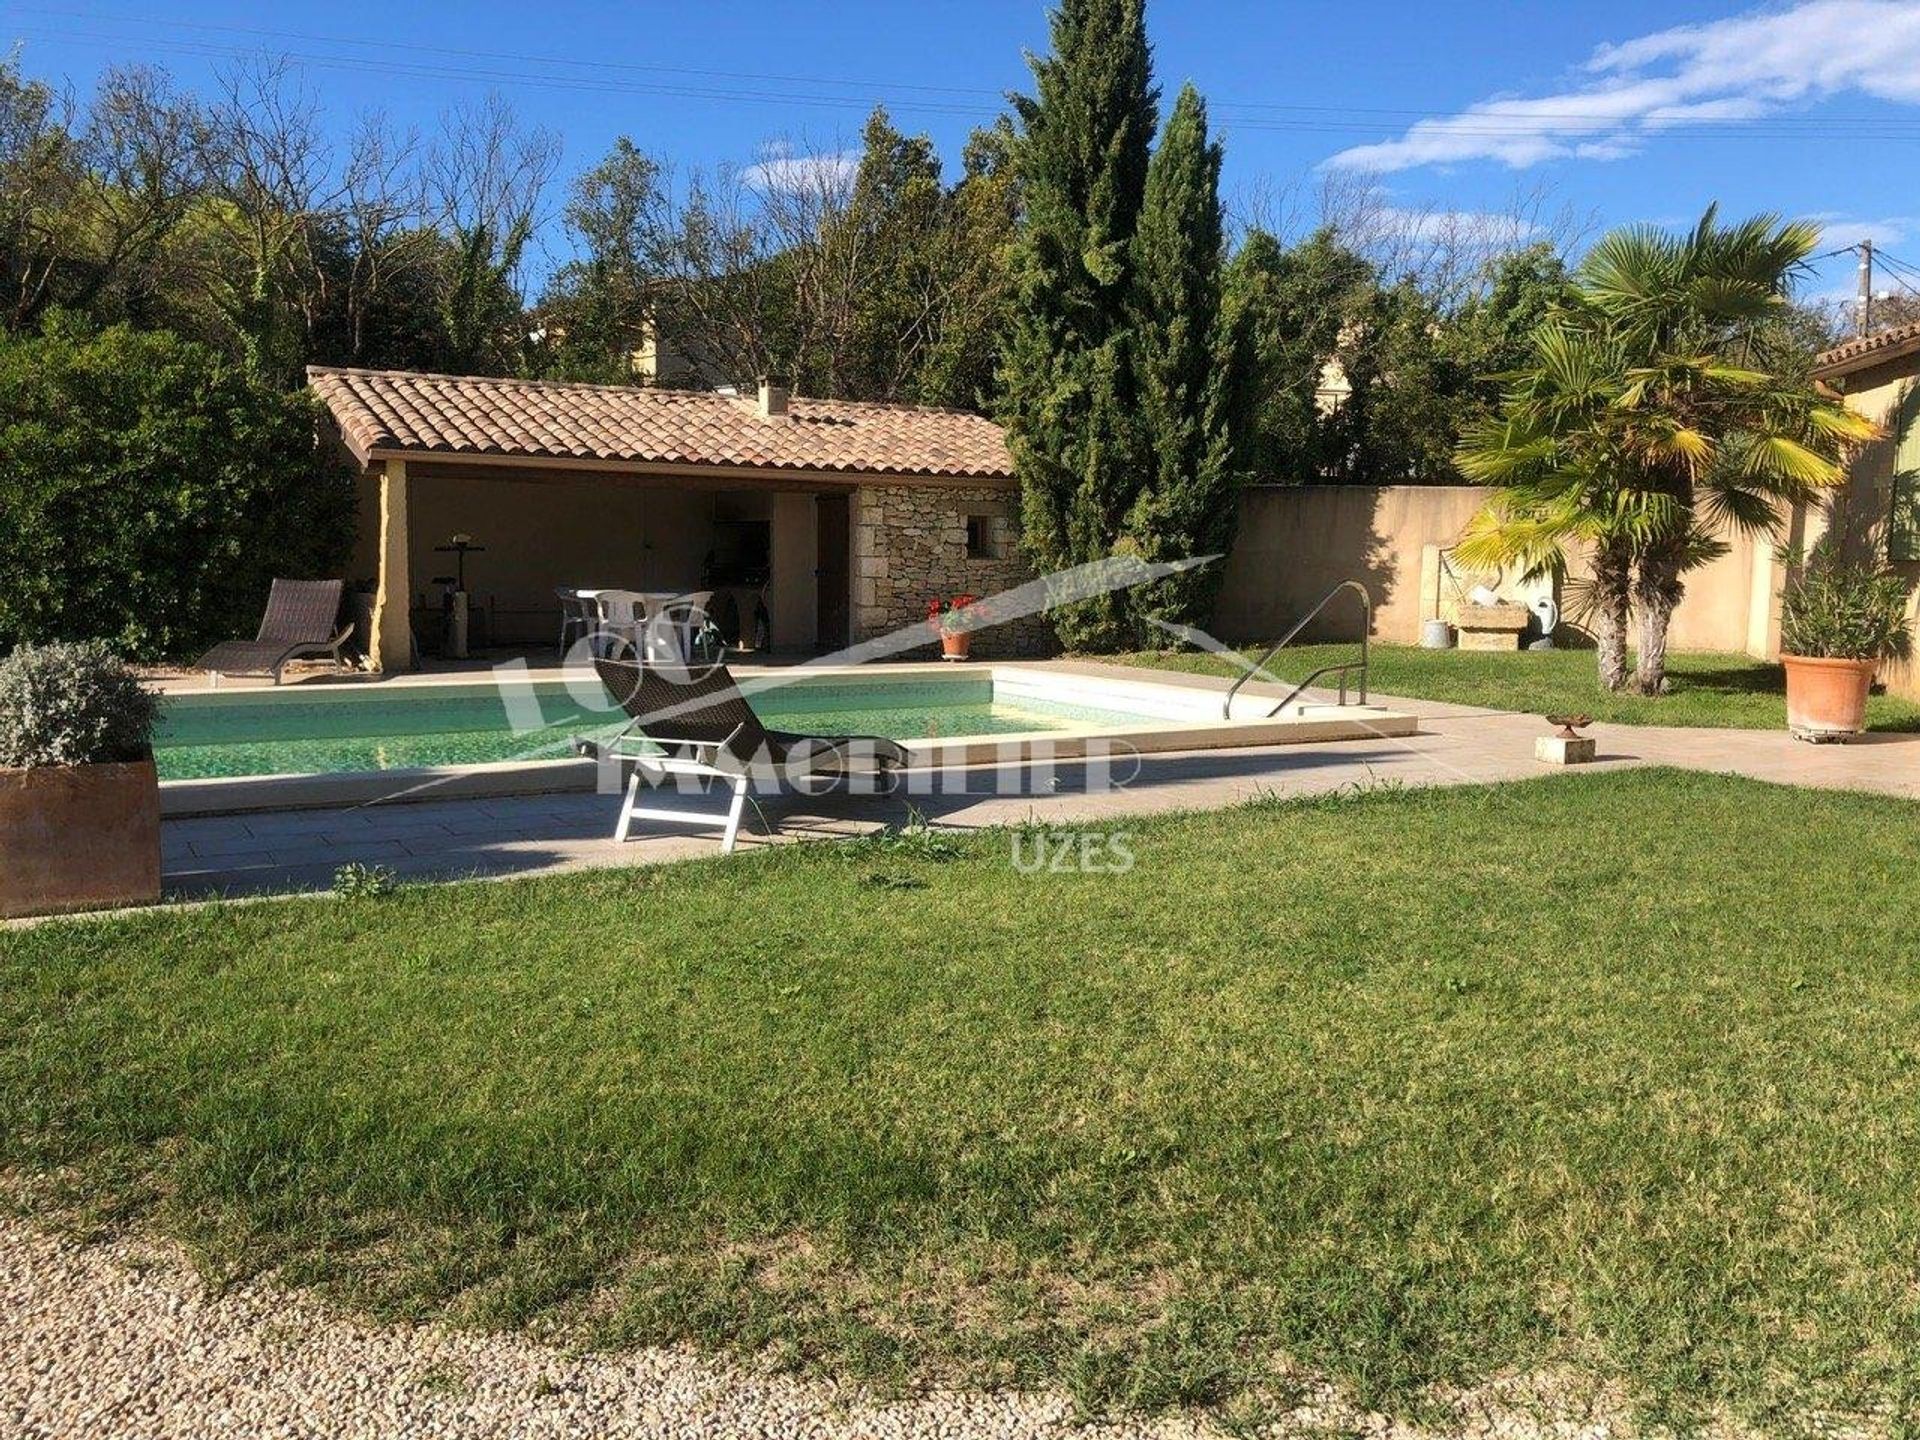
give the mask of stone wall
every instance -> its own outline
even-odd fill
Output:
[[[856,493],[853,511],[852,560],[855,640],[869,639],[914,624],[925,624],[928,600],[964,592],[986,597],[1034,578],[1019,551],[1018,492],[1000,487],[957,487],[910,485],[863,485]],[[1056,648],[1052,632],[1044,617],[1036,615],[974,633],[973,653],[988,659],[1043,654]],[[969,518],[978,520],[984,554],[969,553]],[[928,654],[935,640],[930,631]]]

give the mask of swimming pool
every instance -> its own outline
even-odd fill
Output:
[[[155,743],[156,766],[162,780],[358,772],[568,759],[576,736],[604,736],[626,723],[589,675],[576,682],[514,679],[453,685],[300,687],[293,689],[191,693],[168,698]],[[797,672],[749,687],[751,703],[768,727],[812,734],[872,734],[903,741],[1020,734],[1074,734],[1138,724],[1147,717],[1138,712],[995,686],[991,670],[822,678]]]
[[[606,789],[619,781],[610,768],[575,754],[575,737],[615,731],[625,722],[591,675],[545,670],[478,680],[464,676],[408,676],[382,681],[176,692],[167,697],[155,746],[163,816],[204,815]],[[900,740],[911,756],[910,782],[936,785],[967,766],[998,766],[999,780],[1047,787],[1054,762],[1124,763],[1128,754],[1382,737],[1413,733],[1415,718],[1370,707],[1296,703],[1283,716],[1269,713],[1274,702],[1243,691],[1227,717],[1221,692],[1150,675],[1091,674],[1067,665],[904,665],[739,671],[736,678],[769,727],[817,734],[877,734]]]

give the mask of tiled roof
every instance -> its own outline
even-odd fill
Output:
[[[762,419],[754,399],[713,393],[310,366],[308,382],[333,415],[348,445],[363,462],[383,457],[481,457],[683,465],[964,478],[1011,478],[1012,465],[1000,426],[967,412],[910,406],[792,398],[787,419]]]
[[[1820,353],[1815,357],[1814,375],[1824,377],[1842,374],[1894,359],[1920,349],[1920,322],[1914,322],[1853,339]]]

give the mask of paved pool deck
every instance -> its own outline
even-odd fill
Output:
[[[1081,824],[1176,810],[1221,808],[1267,793],[1291,796],[1380,784],[1423,786],[1486,783],[1566,772],[1533,759],[1534,740],[1551,730],[1538,716],[1378,696],[1376,702],[1420,716],[1421,733],[1406,737],[1148,755],[1126,785],[1104,789],[1081,761],[1060,761],[1035,784],[1030,767],[981,767],[937,777],[941,788],[895,800],[852,797],[778,801],[761,817],[749,809],[740,847],[859,833],[910,819],[910,807],[935,825],[965,829],[1027,821]],[[657,862],[717,852],[715,832],[642,823],[624,846],[611,839],[620,798],[611,794],[560,794],[175,819],[162,824],[164,888],[170,899],[324,890],[348,861],[384,866],[406,880],[518,875]],[[1600,756],[1589,772],[1658,764],[1738,774],[1765,781],[1920,798],[1920,735],[1866,735],[1849,744],[1813,746],[1774,731],[1594,725]],[[1089,674],[1140,676],[1140,671],[1094,662],[1049,662],[1049,666]],[[1220,692],[1225,680],[1149,671],[1158,680]],[[671,797],[665,803],[710,810],[713,804]]]

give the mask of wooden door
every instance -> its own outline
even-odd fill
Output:
[[[849,643],[851,577],[850,572],[850,496],[845,492],[822,494],[816,497],[816,632],[818,648],[824,651],[836,650]]]

